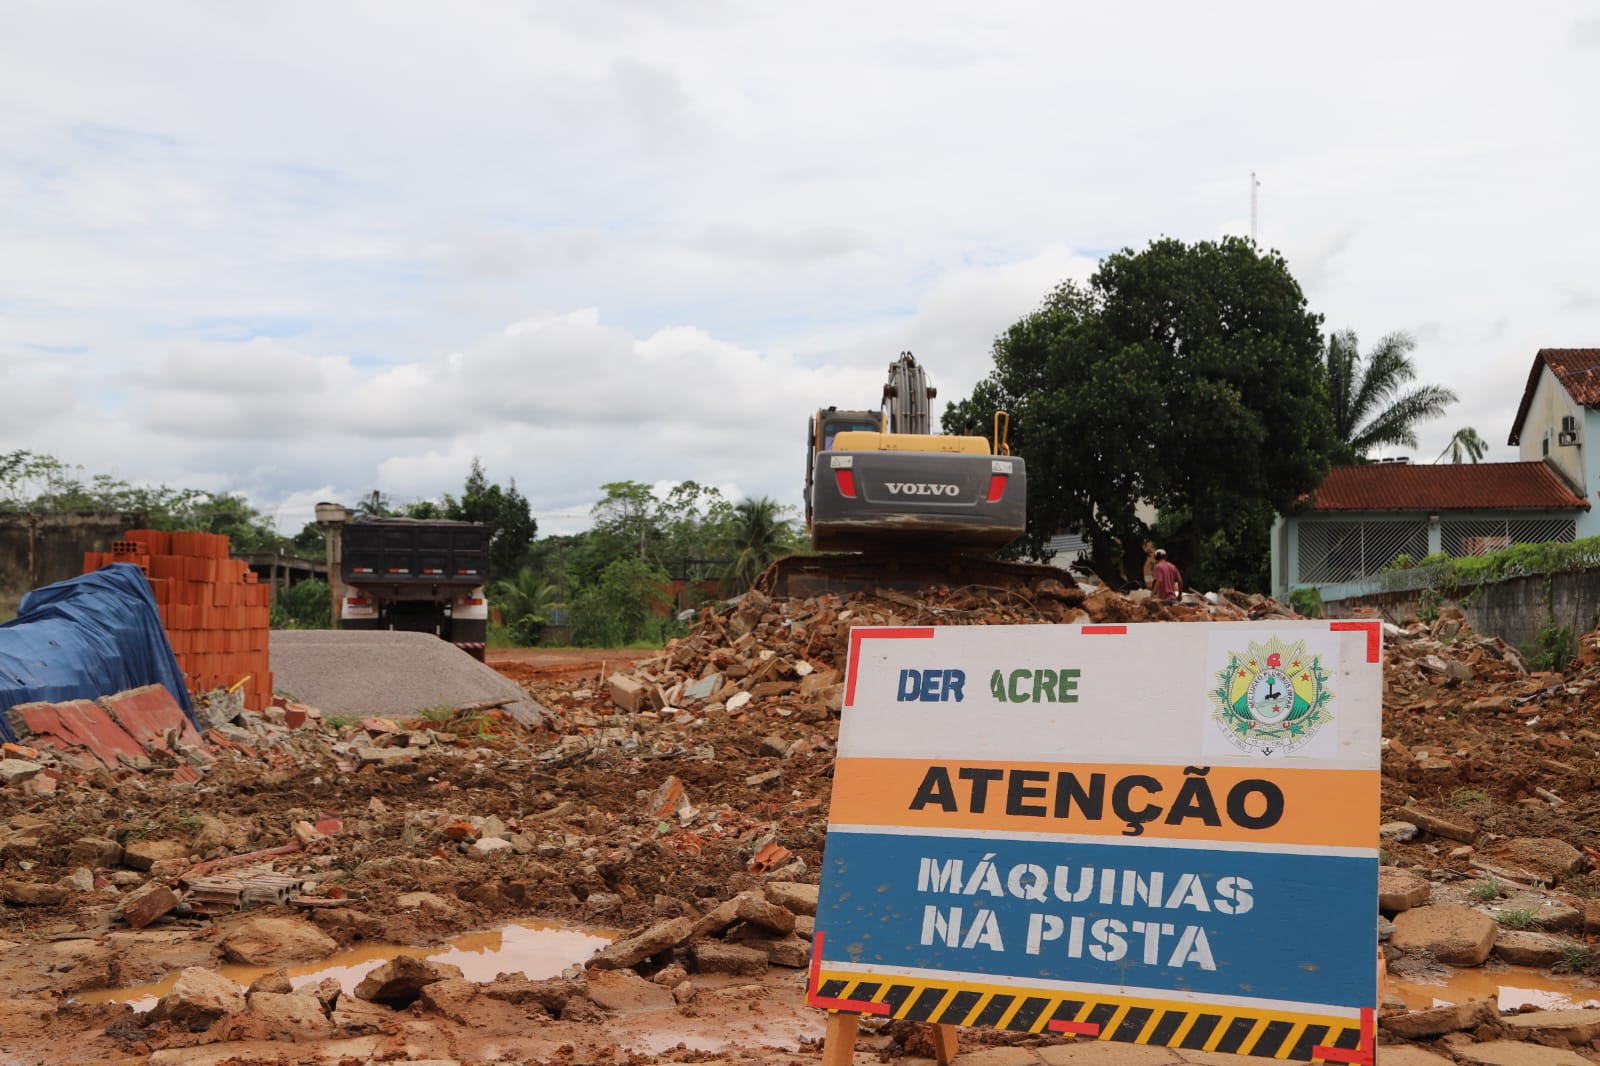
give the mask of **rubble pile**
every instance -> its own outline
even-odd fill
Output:
[[[210,761],[193,780],[127,759],[73,764],[66,749],[28,742],[39,772],[4,770],[27,753],[7,751],[0,773],[0,1031],[76,1031],[109,1061],[164,1061],[199,1044],[415,1038],[417,1021],[495,1033],[564,1022],[598,1024],[641,1010],[701,1013],[726,981],[766,981],[797,989],[808,965],[844,670],[851,626],[1240,620],[1297,617],[1272,600],[1223,591],[1171,605],[1065,580],[1028,591],[972,589],[781,599],[755,595],[702,613],[689,635],[652,657],[594,676],[522,683],[545,713],[532,727],[491,699],[399,715],[338,716],[283,701],[256,711],[219,699],[199,740]],[[1587,940],[1600,932],[1597,817],[1588,793],[1600,775],[1600,733],[1588,719],[1600,666],[1600,634],[1586,637],[1569,672],[1532,672],[1517,649],[1471,632],[1457,611],[1434,621],[1384,626],[1385,661],[1381,929],[1392,973],[1416,980],[1438,979],[1449,967],[1519,965],[1582,973],[1596,965]],[[554,979],[477,981],[395,960],[395,972],[349,991],[264,978],[247,987],[212,980],[218,958],[274,965],[361,943],[425,944],[520,917],[556,918],[617,931],[613,944]],[[1394,1002],[1380,1016],[1386,1041],[1577,1041],[1484,1007],[1408,1012]],[[66,997],[183,973],[153,1012],[72,1003]],[[31,785],[49,768],[53,790]]]

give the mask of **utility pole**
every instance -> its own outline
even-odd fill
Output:
[[[1257,235],[1258,231],[1257,225],[1258,217],[1258,189],[1260,184],[1255,171],[1251,171],[1250,178],[1250,232],[1252,243],[1258,243]]]

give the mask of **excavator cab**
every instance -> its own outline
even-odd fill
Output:
[[[815,550],[852,552],[882,550],[927,554],[987,553],[1000,550],[1023,535],[1026,519],[1026,477],[1024,461],[1010,455],[1000,435],[994,448],[981,436],[933,434],[929,402],[937,395],[911,353],[904,353],[890,366],[880,411],[841,411],[832,407],[816,412],[810,424],[806,489],[806,521]]]

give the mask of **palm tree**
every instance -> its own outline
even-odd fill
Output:
[[[768,496],[757,499],[744,499],[735,506],[729,536],[729,546],[734,555],[725,572],[724,580],[729,593],[742,593],[750,587],[770,563],[788,551],[790,535],[789,525],[783,514],[784,508]]]
[[[1409,334],[1399,331],[1386,335],[1368,355],[1362,357],[1354,330],[1344,330],[1331,334],[1325,343],[1324,358],[1329,381],[1338,447],[1334,459],[1345,464],[1362,461],[1373,449],[1389,445],[1418,446],[1414,423],[1442,415],[1446,406],[1458,399],[1448,387],[1430,385],[1402,388],[1417,376],[1409,355],[1417,343]]]
[[[1446,447],[1435,460],[1437,464],[1448,452],[1452,464],[1461,464],[1464,455],[1468,461],[1474,464],[1479,463],[1488,450],[1487,442],[1482,439],[1472,427],[1464,427],[1457,430]]]
[[[518,642],[531,642],[537,635],[539,629],[548,624],[555,609],[561,606],[559,586],[544,581],[542,575],[530,567],[523,567],[514,577],[496,582],[490,589],[491,596],[501,613],[502,622]]]

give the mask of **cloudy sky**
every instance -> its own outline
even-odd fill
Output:
[[[1166,235],[1192,241],[1250,232],[1250,172],[1259,174],[1259,240],[1282,251],[1328,328],[1355,328],[1366,346],[1392,329],[1412,332],[1422,379],[1451,386],[1462,398],[1411,453],[1430,461],[1458,426],[1473,425],[1502,458],[1518,395],[1539,346],[1600,346],[1600,118],[1600,10],[1583,2],[1301,6],[1270,3],[754,3],[729,0],[553,0],[549,2],[9,2],[0,17],[0,451],[24,448],[129,480],[241,493],[293,532],[320,498],[350,503],[376,488],[401,501],[458,491],[474,455],[497,482],[515,478],[547,533],[581,529],[602,482],[694,480],[799,505],[806,416],[817,405],[873,406],[893,356],[915,351],[946,400],[964,396],[988,368],[991,340],[1063,278],[1086,278],[1101,255]]]

